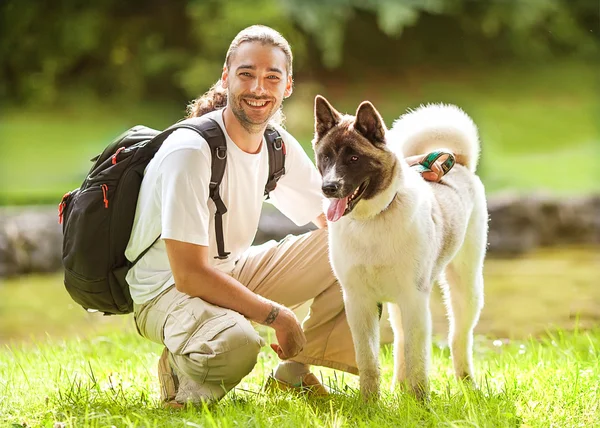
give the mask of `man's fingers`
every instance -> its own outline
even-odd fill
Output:
[[[280,359],[284,360],[288,358],[285,354],[282,348],[278,345],[274,343],[273,343],[271,344],[270,345],[274,352],[275,351]]]

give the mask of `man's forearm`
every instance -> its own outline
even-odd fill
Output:
[[[193,297],[198,297],[207,302],[218,306],[236,311],[251,320],[264,325],[270,325],[277,316],[278,308],[273,302],[254,293],[230,276],[212,267],[202,267],[184,279],[176,279],[176,286],[178,290]]]

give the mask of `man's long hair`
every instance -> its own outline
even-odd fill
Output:
[[[284,37],[278,32],[272,28],[260,25],[254,25],[240,31],[231,43],[227,52],[224,67],[229,67],[232,56],[242,43],[247,42],[258,42],[264,45],[270,45],[281,49],[284,53],[286,57],[286,71],[288,76],[292,76],[293,71],[292,66],[293,58],[290,45]],[[205,94],[191,102],[187,108],[187,118],[198,117],[215,110],[223,108],[227,105],[227,91],[223,86],[220,78]],[[269,123],[282,124],[284,120],[284,116],[281,107],[270,120]]]

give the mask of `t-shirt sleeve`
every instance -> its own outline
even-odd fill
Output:
[[[270,202],[298,226],[304,225],[316,219],[323,211],[323,197],[321,191],[322,179],[316,168],[298,141],[290,134],[281,128],[278,128],[286,146],[285,175],[279,180],[275,189],[270,195]]]
[[[160,165],[160,184],[159,188],[161,204],[161,218],[162,238],[180,241],[205,246],[209,246],[209,223],[210,217],[208,205],[209,195],[210,167],[210,159],[201,149],[191,148],[181,148],[173,151],[165,156]]]

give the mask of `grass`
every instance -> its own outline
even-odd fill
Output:
[[[326,369],[315,369],[318,374],[338,392],[331,399],[312,400],[284,395],[266,396],[260,389],[276,363],[276,355],[267,347],[263,348],[254,371],[217,406],[173,411],[161,409],[155,372],[160,347],[136,335],[131,316],[109,317],[87,314],[73,303],[62,288],[60,275],[26,276],[5,281],[0,291],[0,427],[4,420],[8,426],[54,426],[54,422],[64,422],[68,426],[146,426],[231,427],[235,426],[328,427],[355,426],[461,426],[600,427],[600,329],[600,290],[597,286],[597,248],[541,249],[518,259],[488,259],[485,266],[486,304],[476,331],[475,362],[481,388],[477,391],[465,390],[453,379],[448,349],[444,337],[446,324],[438,295],[433,302],[435,336],[431,377],[432,399],[429,407],[424,407],[405,395],[389,392],[393,367],[389,347],[384,348],[381,360],[385,393],[376,405],[364,406],[357,397],[357,377]]]
[[[375,103],[388,125],[408,108],[429,102],[449,102],[461,106],[472,116],[480,128],[483,150],[480,172],[490,193],[511,188],[523,190],[544,189],[554,192],[587,192],[600,190],[600,176],[595,161],[600,153],[600,130],[596,118],[600,112],[600,104],[597,97],[598,79],[592,64],[573,62],[531,66],[500,66],[484,69],[414,71],[400,76],[368,76],[360,83],[314,82],[298,81],[294,94],[285,104],[288,129],[295,135],[312,157],[310,143],[313,128],[312,105],[315,94],[320,93],[328,97],[340,111],[354,112],[359,102],[367,98]],[[85,99],[55,109],[5,108],[0,125],[0,178],[4,184],[0,191],[0,204],[57,202],[64,193],[79,185],[91,165],[87,160],[103,149],[112,139],[131,126],[141,123],[161,129],[182,117],[184,106],[160,105],[86,104]]]
[[[326,369],[316,372],[337,392],[327,399],[312,399],[284,394],[267,395],[260,389],[276,363],[274,353],[266,348],[261,352],[255,369],[220,404],[176,411],[161,408],[155,370],[160,347],[130,333],[116,333],[85,340],[55,341],[7,347],[0,351],[0,418],[10,426],[160,427],[173,426],[204,427],[342,427],[421,426],[536,427],[597,427],[600,420],[600,331],[566,333],[559,331],[538,341],[506,342],[478,339],[475,346],[475,361],[481,389],[469,390],[453,380],[448,347],[434,345],[431,376],[432,400],[427,407],[398,392],[389,392],[393,367],[390,348],[384,348],[381,361],[384,392],[379,403],[364,405],[357,394],[357,377]]]

